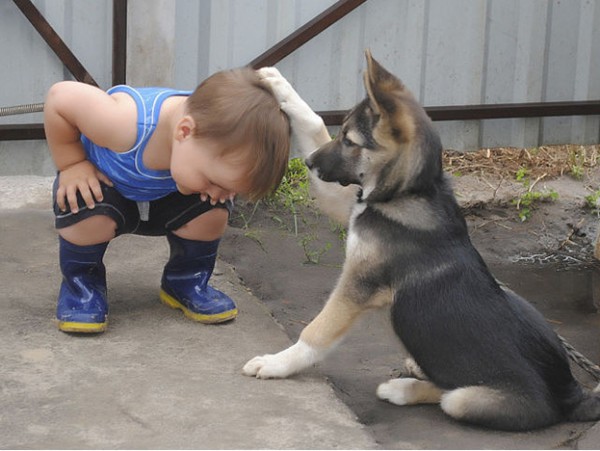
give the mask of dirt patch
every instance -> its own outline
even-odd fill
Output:
[[[534,149],[518,148],[494,148],[484,149],[474,152],[445,151],[444,156],[444,166],[447,171],[456,174],[467,174],[490,175],[503,178],[514,178],[520,169],[526,169],[533,178],[546,177],[552,178],[564,175],[572,175],[577,178],[582,176],[584,172],[597,166],[600,149],[598,145],[563,145],[559,146],[542,146]]]
[[[445,151],[443,163],[469,226],[474,243],[483,256],[498,262],[530,261],[540,263],[561,261],[574,264],[593,262],[600,202],[596,205],[596,198],[600,198],[600,168],[597,161],[600,156],[600,146],[568,146],[564,145],[531,149],[506,148],[488,149],[467,153]],[[315,265],[321,268],[333,265],[339,268],[343,260],[344,231],[340,227],[321,215],[310,206],[285,207],[275,202],[262,202],[257,205],[240,203],[233,214],[229,236],[239,246],[243,240],[249,243],[245,252],[252,261],[252,255],[268,255],[273,268],[266,268],[267,274],[284,266],[292,258],[306,270]],[[296,249],[279,252],[282,241],[296,243]],[[234,249],[228,249],[225,253],[234,264],[239,258]],[[268,285],[268,281],[261,281],[261,285]]]
[[[537,263],[564,261],[567,265],[594,262],[594,247],[598,223],[597,200],[600,183],[600,170],[598,166],[599,146],[556,146],[533,149],[486,149],[471,153],[461,154],[447,152],[444,157],[445,169],[452,175],[456,195],[468,221],[473,241],[481,252],[491,258],[512,262],[519,261]]]

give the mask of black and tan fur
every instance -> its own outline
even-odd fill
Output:
[[[312,171],[313,188],[323,210],[349,225],[345,264],[339,280],[322,311],[303,331],[298,342],[281,353],[256,357],[246,364],[243,373],[261,378],[285,377],[318,362],[341,339],[357,317],[367,310],[391,304],[393,327],[412,359],[413,377],[394,379],[380,385],[377,391],[378,396],[395,404],[438,403],[447,414],[458,420],[503,430],[525,430],[542,427],[561,421],[586,421],[600,419],[600,396],[584,391],[572,375],[564,348],[547,321],[527,302],[517,295],[500,287],[469,239],[466,224],[442,169],[442,148],[439,137],[423,109],[399,80],[384,69],[367,53],[368,68],[365,75],[366,98],[348,114],[336,139],[330,142],[322,122],[274,69],[264,69],[263,76],[273,89],[291,120],[292,127],[305,153],[321,146],[308,157],[307,164]]]

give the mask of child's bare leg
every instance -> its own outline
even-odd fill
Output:
[[[111,240],[115,237],[116,227],[115,221],[110,217],[102,215],[97,215],[85,219],[71,226],[65,228],[59,229],[59,235],[64,239],[71,243],[81,246],[98,244],[107,242]]]
[[[228,211],[224,208],[215,208],[201,215],[174,231],[174,234],[182,238],[199,241],[210,241],[218,239],[222,237],[226,228],[229,215]]]

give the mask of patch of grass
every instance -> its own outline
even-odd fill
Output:
[[[518,199],[514,199],[513,202],[517,207],[519,217],[522,221],[526,221],[531,217],[532,211],[535,207],[535,204],[539,202],[552,202],[558,199],[558,193],[554,190],[550,190],[549,192],[529,191],[521,195]]]
[[[345,243],[347,238],[347,231],[346,227],[345,227],[339,223],[333,220],[330,220],[330,229],[332,232],[337,234],[339,240],[343,243]]]
[[[592,213],[598,215],[596,216],[600,216],[600,190],[597,190],[587,196],[585,196],[586,206],[590,209]]]
[[[529,173],[529,171],[528,169],[524,167],[520,167],[517,171],[515,175],[516,180],[519,181],[525,182]]]
[[[300,244],[304,251],[306,259],[305,264],[319,264],[322,256],[332,247],[331,243],[327,243],[323,246],[315,249],[310,245],[318,238],[313,234],[305,234],[300,240]]]
[[[276,191],[266,199],[267,203],[276,205],[284,208],[292,213],[296,213],[297,206],[305,206],[311,204],[311,199],[309,194],[308,173],[308,169],[301,158],[294,158],[289,161],[288,168],[284,176],[280,185]]]
[[[534,191],[533,189],[538,182],[544,178],[546,174],[544,174],[539,177],[532,183],[529,176],[529,172],[526,168],[520,167],[515,174],[515,179],[523,184],[526,191],[517,198],[512,201],[518,211],[518,215],[522,222],[529,219],[536,204],[540,202],[552,202],[558,199],[558,194],[555,190],[545,191]]]
[[[247,218],[243,212],[239,212],[238,218],[239,217],[243,223],[243,229],[248,229],[253,218],[260,203],[260,201],[255,203],[252,210],[248,216]]]
[[[309,172],[302,158],[294,158],[289,161],[287,170],[278,189],[262,201],[256,203],[251,212],[241,213],[239,218],[242,222],[246,237],[255,241],[264,250],[260,235],[257,231],[252,229],[252,220],[260,204],[265,208],[270,218],[280,227],[294,234],[298,239],[298,243],[303,249],[305,256],[305,264],[321,264],[322,256],[332,248],[331,242],[324,245],[318,244],[318,237],[314,230],[314,224],[309,215],[313,212],[317,214],[314,204],[309,192]],[[338,235],[342,236],[341,230]]]
[[[570,150],[568,156],[568,164],[570,171],[571,176],[577,180],[582,180],[584,176],[584,168],[587,163],[588,157],[585,149],[583,146],[579,146]]]

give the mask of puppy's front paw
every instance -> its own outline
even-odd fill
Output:
[[[279,103],[281,108],[288,116],[292,123],[292,128],[296,134],[306,134],[310,135],[318,133],[324,126],[322,118],[316,114],[304,100],[299,95],[285,77],[283,77],[277,69],[273,67],[264,67],[257,71],[259,76],[271,89]]]
[[[275,77],[283,78],[283,77],[277,68],[273,67],[262,67],[256,71],[259,77],[259,78],[263,79],[270,78],[277,78]]]
[[[289,374],[282,359],[277,357],[278,355],[266,354],[268,355],[258,356],[252,359],[245,364],[242,371],[245,376],[253,376],[260,379],[281,378],[286,378]]]
[[[298,95],[286,78],[282,76],[280,72],[274,67],[264,67],[256,71],[260,79],[271,88],[271,90],[280,104],[286,103],[290,98],[299,97]]]
[[[242,371],[246,376],[254,376],[261,379],[276,378],[284,378],[300,371],[319,361],[322,357],[323,353],[316,350],[300,340],[290,347],[276,354],[268,354],[256,357],[247,362]]]

